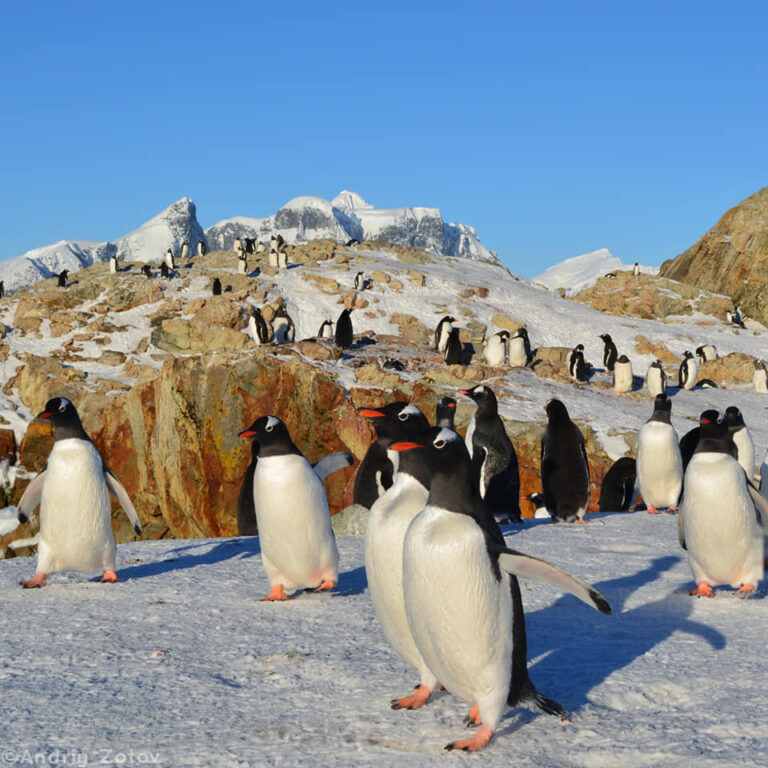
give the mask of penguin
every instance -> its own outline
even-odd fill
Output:
[[[117,257],[114,255],[112,255],[109,260],[109,271],[113,274],[117,273]]]
[[[239,252],[242,248],[242,242],[240,237],[239,236],[235,238],[233,245],[233,250],[235,253]]]
[[[336,323],[335,338],[335,346],[344,349],[351,347],[353,343],[353,328],[351,318],[352,308],[345,308],[341,313]]]
[[[174,270],[176,267],[172,249],[168,248],[165,255],[165,262],[169,270]]]
[[[728,310],[726,310],[725,314],[725,318],[727,323],[732,324],[733,322],[733,315],[732,311]]]
[[[180,259],[184,260],[185,259],[189,258],[189,243],[185,240],[182,244],[180,254]]]
[[[562,714],[561,706],[537,692],[528,675],[525,621],[517,576],[544,580],[570,592],[602,612],[611,613],[610,605],[594,588],[574,576],[550,564],[507,548],[498,530],[493,534],[478,521],[478,508],[469,456],[461,439],[454,431],[433,427],[423,449],[409,442],[393,444],[393,450],[422,450],[432,470],[427,506],[414,518],[406,531],[403,550],[403,590],[408,626],[421,657],[432,674],[447,690],[472,704],[467,722],[482,726],[473,737],[452,742],[445,748],[475,751],[487,745],[502,715],[511,706],[530,703],[547,712]]]
[[[459,335],[459,328],[451,328],[445,349],[444,356],[444,360],[447,365],[461,364],[463,350]]]
[[[295,326],[293,320],[287,313],[284,307],[281,306],[277,311],[275,317],[272,322],[273,334],[274,341],[278,344],[293,343],[295,339]]]
[[[636,476],[636,460],[630,457],[622,457],[614,462],[606,474],[602,482],[599,503],[600,512],[612,512],[629,510],[635,500]]]
[[[255,253],[258,255],[262,254],[266,252],[266,248],[264,243],[263,241],[259,241],[256,246]]]
[[[355,238],[349,239],[346,243],[345,247],[351,247],[355,245],[359,244],[360,241]]]
[[[472,463],[473,480],[490,513],[502,521],[522,522],[519,504],[520,482],[518,462],[514,446],[508,436],[503,422],[498,413],[498,403],[494,392],[487,386],[479,385],[469,390],[459,389],[460,393],[472,399],[478,406],[466,433],[465,441]]]
[[[491,366],[501,366],[505,364],[506,360],[506,346],[507,342],[510,337],[510,333],[506,329],[492,335],[489,339],[484,351],[484,358],[487,364]]]
[[[21,523],[26,522],[36,507],[40,504],[40,536],[35,577],[20,583],[25,589],[46,587],[48,573],[73,570],[87,572],[104,569],[100,582],[115,583],[118,579],[115,569],[116,542],[111,528],[110,493],[115,496],[128,517],[137,535],[142,535],[138,516],[124,487],[109,468],[84,430],[75,406],[66,398],[56,397],[49,400],[36,418],[49,421],[55,427],[55,439],[45,467],[27,487],[18,507],[18,518]]]
[[[571,377],[578,381],[582,382],[586,382],[586,366],[583,353],[583,345],[579,344],[570,352],[569,371]]]
[[[756,393],[768,394],[768,371],[764,362],[757,360],[754,363],[755,369],[753,375],[753,385]]]
[[[245,238],[244,245],[244,249],[246,254],[254,254],[254,238]]]
[[[660,359],[656,359],[649,367],[646,376],[646,387],[652,396],[662,394],[666,394],[667,378]]]
[[[580,354],[583,362],[584,344],[578,344],[568,352],[566,359],[567,364],[569,373],[573,378],[577,378],[574,374],[574,355]]]
[[[763,529],[768,521],[768,504],[748,481],[742,468],[730,453],[730,437],[727,420],[720,418],[711,418],[702,414],[700,439],[685,475],[685,488],[678,521],[678,530],[681,546],[687,550],[689,561],[697,587],[689,593],[694,596],[713,597],[712,587],[725,584],[736,587],[739,594],[751,594],[764,574],[764,544]]]
[[[639,431],[636,467],[639,490],[650,514],[658,514],[659,508],[668,507],[670,511],[675,511],[682,488],[683,478],[682,459],[677,434],[671,423],[671,402],[664,393],[655,397],[653,414]]]
[[[278,267],[281,269],[287,269],[288,265],[287,258],[287,253],[284,249],[278,250]]]
[[[215,277],[212,284],[212,292],[213,296],[217,296],[222,294],[222,285],[220,279],[217,277]]]
[[[445,427],[449,429],[454,429],[454,421],[456,409],[456,401],[452,398],[447,396],[442,398],[437,402],[436,409],[436,426]]]
[[[278,253],[276,250],[270,250],[269,255],[269,263],[268,261],[270,267],[278,268],[279,264]]]
[[[744,422],[743,415],[737,406],[729,406],[725,412],[725,418],[731,438],[737,450],[737,455],[735,457],[744,470],[749,481],[753,481],[755,466],[754,445],[750,434]]]
[[[606,371],[612,372],[618,356],[618,352],[615,344],[609,334],[603,334],[598,336],[598,338],[602,339],[604,345],[603,356],[603,364]]]
[[[631,391],[633,386],[633,376],[631,363],[629,359],[626,355],[621,355],[614,364],[613,377],[613,388],[616,393],[625,393]]]
[[[733,312],[732,316],[732,320],[733,324],[743,328],[745,327],[741,314],[739,306],[735,306]]]
[[[169,278],[170,276],[170,271],[165,261],[163,261],[160,265],[161,278]]]
[[[529,338],[527,331],[524,327],[520,327],[509,337],[508,348],[509,366],[520,367],[525,367],[531,360],[532,356]]]
[[[285,590],[312,588],[319,592],[335,589],[338,579],[338,552],[332,528],[326,494],[320,477],[293,442],[284,423],[274,415],[257,418],[250,427],[239,433],[240,437],[257,439],[259,446],[252,487],[254,508],[259,534],[262,559],[271,588],[270,593],[262,601],[287,600]]]
[[[67,288],[67,281],[69,270],[65,269],[57,275],[57,283],[58,287]]]
[[[284,246],[285,246],[285,242],[283,237],[282,234],[278,234],[275,239],[276,246],[276,250],[279,251],[283,250]]]
[[[258,346],[261,342],[259,335],[255,317],[252,313],[248,318],[247,332],[252,341]]]
[[[361,505],[370,509],[378,497],[392,486],[397,469],[398,454],[394,453],[390,455],[387,448],[391,441],[390,433],[393,420],[405,423],[410,421],[421,423],[426,430],[428,426],[426,419],[417,407],[403,401],[397,401],[379,408],[363,408],[359,410],[359,415],[373,420],[376,438],[370,446],[359,466],[355,478],[353,493],[353,503]]]
[[[635,262],[633,268],[633,276],[639,276],[640,272],[639,262]]]
[[[534,519],[552,519],[546,508],[543,495],[539,493],[533,493],[521,498],[530,502],[534,505]]]
[[[198,244],[198,255],[201,256],[205,256],[206,254],[206,246],[204,241],[199,239]]]
[[[445,349],[447,344],[449,335],[452,329],[452,324],[455,320],[454,316],[446,315],[439,322],[435,331],[434,342],[434,349],[443,354],[445,353]]]
[[[395,359],[387,358],[382,365],[382,369],[387,370],[399,371],[404,371],[406,366],[400,361]]]
[[[366,283],[363,272],[359,271],[355,277],[354,283],[354,287],[356,291],[361,291],[365,289]]]
[[[717,410],[712,409],[704,411],[701,415],[699,424],[687,432],[679,441],[679,447],[681,455],[683,476],[684,482],[685,473],[698,444],[700,438],[701,426],[701,419],[705,419],[709,423],[716,421],[721,416]],[[730,449],[731,455],[738,460],[738,449],[731,438]]]
[[[270,239],[270,251],[272,251],[276,252],[278,249],[277,241],[277,237],[273,234]]]
[[[717,360],[717,351],[715,346],[711,344],[708,344],[697,347],[695,351],[698,363],[702,363]]]
[[[238,274],[244,275],[248,274],[248,267],[247,258],[242,251],[241,254],[238,258],[238,262],[237,269]]]
[[[577,426],[571,421],[566,407],[559,399],[551,399],[546,406],[548,425],[541,440],[541,469],[542,491],[545,501],[545,505],[554,522],[569,521],[576,523],[587,523],[584,517],[589,503],[590,493],[590,472],[583,435]]]
[[[334,332],[332,327],[333,321],[327,319],[324,320],[319,329],[317,335],[318,338],[322,338],[329,339],[334,337]]]
[[[264,318],[259,308],[254,307],[248,324],[249,334],[254,342],[259,345],[270,343],[273,333],[271,327]]]
[[[3,298],[5,294],[4,284],[4,280],[0,280],[0,298]]]
[[[701,388],[718,388],[718,386],[715,382],[707,378],[703,378],[705,379],[700,379],[696,382],[695,386]]]
[[[607,272],[609,273],[605,273],[604,278],[609,279],[614,279],[618,276],[616,272]]]
[[[141,271],[147,278],[152,278],[153,276],[150,266],[146,264],[142,266]]]
[[[761,495],[768,500],[768,450],[761,465],[760,472],[760,484],[759,488]]]
[[[698,367],[695,359],[690,351],[686,350],[678,371],[678,384],[680,389],[690,390],[695,386]]]

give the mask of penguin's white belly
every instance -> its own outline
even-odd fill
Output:
[[[317,587],[324,579],[338,580],[338,553],[332,529],[326,495],[322,482],[304,457],[297,454],[259,458],[253,479],[254,506],[257,519],[262,557],[271,586],[281,584],[287,589]]]
[[[654,397],[659,394],[665,394],[665,388],[661,373],[658,368],[653,367],[648,369],[646,384],[648,390]]]
[[[622,393],[631,391],[633,383],[633,377],[631,364],[616,363],[614,370],[614,390],[618,393]]]
[[[44,572],[71,570],[89,572],[114,567],[115,541],[110,522],[111,518],[109,494],[104,477],[102,459],[93,444],[88,441],[72,438],[55,442],[49,457],[43,484],[40,508],[40,544],[38,571],[44,566]]]
[[[693,358],[689,358],[684,373],[683,389],[690,390],[695,386],[697,375],[698,367]]]
[[[333,331],[331,326],[326,324],[323,328],[322,334],[322,338],[333,338]]]
[[[470,458],[473,458],[473,436],[476,426],[476,418],[474,415],[468,426],[467,430],[465,434],[465,444],[467,448]]]
[[[433,674],[451,692],[480,707],[483,723],[494,727],[505,710],[510,683],[512,648],[512,605],[508,575],[501,571],[501,581],[496,580],[490,564],[482,531],[470,517],[428,506],[412,521],[405,538],[403,569],[403,583],[408,623],[420,654]]]
[[[738,462],[744,469],[750,482],[753,478],[755,468],[754,463],[754,446],[751,438],[745,427],[737,431],[733,435],[733,440],[738,450]]]
[[[452,324],[448,323],[444,323],[441,327],[439,336],[438,341],[438,350],[441,354],[445,353],[446,348],[452,327]]]
[[[505,361],[505,346],[502,340],[497,336],[493,336],[489,341],[484,354],[485,360],[488,365],[497,366],[503,365]]]
[[[764,370],[756,370],[753,375],[753,383],[755,392],[764,394],[768,393],[768,378]]]
[[[661,507],[676,505],[682,486],[682,462],[675,430],[670,424],[650,421],[640,429],[637,462],[637,475],[640,491],[646,504]]]
[[[761,493],[764,497],[768,498],[768,451],[767,451],[760,468],[760,484],[759,488]]]
[[[746,583],[757,585],[763,575],[763,533],[757,521],[754,506],[746,486],[741,468],[733,458],[724,454],[703,453],[694,455],[686,471],[683,507],[686,546],[695,580],[713,585],[727,584],[736,587]]]
[[[365,558],[368,586],[376,615],[386,637],[398,655],[411,666],[419,668],[423,663],[411,634],[406,617],[403,589],[403,553],[405,534],[412,520],[426,506],[428,493],[422,485],[406,475],[400,474],[390,489],[375,502],[368,515],[365,544]]]
[[[524,367],[527,362],[525,347],[524,338],[516,337],[509,340],[509,362],[510,366],[515,366]]]

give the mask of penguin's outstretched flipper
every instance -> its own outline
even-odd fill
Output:
[[[344,451],[340,451],[328,455],[316,462],[313,466],[314,471],[323,481],[331,474],[341,469],[352,465],[354,461],[352,455]]]
[[[44,468],[30,483],[27,487],[18,505],[18,519],[20,523],[25,523],[30,519],[41,500],[44,480],[46,469]]]
[[[137,513],[124,487],[110,469],[104,466],[104,475],[107,486],[109,490],[121,505],[133,527],[137,535],[141,535],[142,529]]]

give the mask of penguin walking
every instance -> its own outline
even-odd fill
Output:
[[[531,360],[532,356],[529,338],[525,327],[520,327],[509,337],[508,348],[509,365],[515,367],[526,367]]]
[[[117,257],[114,255],[112,255],[109,260],[109,270],[111,274],[117,273]]]
[[[498,403],[494,393],[488,386],[480,385],[468,390],[460,390],[461,394],[468,396],[476,403],[477,409],[467,430],[465,441],[472,463],[473,478],[477,488],[489,511],[497,520],[521,522],[521,514],[519,504],[520,482],[517,456],[513,445],[507,434],[504,424],[498,413]]]
[[[587,523],[584,517],[589,503],[590,493],[590,473],[583,435],[577,426],[571,421],[566,407],[559,399],[551,399],[546,407],[548,425],[542,437],[541,448],[541,469],[542,491],[547,509],[554,522],[569,521],[576,523]]]
[[[18,516],[21,523],[26,522],[36,507],[40,504],[40,536],[35,577],[20,583],[25,589],[46,587],[48,574],[59,571],[104,571],[100,581],[112,583],[118,580],[115,570],[116,542],[111,528],[110,493],[115,496],[131,522],[137,535],[142,534],[138,516],[124,487],[105,463],[84,429],[76,409],[67,398],[51,398],[37,418],[50,421],[55,426],[55,440],[45,468],[32,480],[19,503]]]
[[[352,308],[344,308],[336,322],[335,338],[335,346],[344,349],[351,347],[353,343],[353,327],[351,317]]]
[[[753,375],[753,385],[755,393],[768,394],[768,371],[764,362],[757,360],[754,363],[755,369]]]
[[[689,593],[696,596],[713,597],[712,587],[725,584],[735,587],[741,595],[751,593],[764,574],[764,544],[763,529],[768,522],[768,504],[747,480],[742,468],[731,454],[729,429],[726,420],[706,417],[702,413],[700,439],[685,475],[685,489],[678,522],[678,528],[681,546],[687,550],[690,564],[697,587]]]
[[[606,474],[602,482],[599,503],[600,512],[612,512],[629,510],[636,498],[636,460],[630,457],[622,457],[614,462]]]
[[[184,260],[189,258],[189,243],[185,240],[182,244],[180,254],[180,259]]]
[[[537,692],[528,675],[525,621],[517,576],[545,580],[573,594],[605,614],[612,612],[608,603],[593,587],[559,568],[507,548],[500,534],[493,535],[478,522],[477,503],[469,457],[461,438],[452,430],[433,428],[421,448],[410,443],[395,443],[394,450],[422,450],[432,470],[427,506],[415,517],[406,532],[403,553],[403,590],[407,620],[415,645],[435,680],[439,680],[448,691],[472,704],[467,722],[481,727],[474,736],[449,743],[445,749],[480,750],[489,742],[504,712],[511,706],[530,703],[547,712],[562,713],[562,707]]]
[[[67,282],[69,270],[65,269],[57,275],[57,283],[58,287],[67,288]]]
[[[695,359],[693,355],[690,351],[686,350],[678,371],[678,384],[680,389],[690,390],[695,386],[698,367]]]
[[[698,346],[695,351],[698,363],[701,364],[705,362],[714,361],[718,358],[716,347],[711,344]]]
[[[683,483],[683,474],[682,459],[677,434],[671,422],[671,402],[665,394],[655,396],[653,414],[639,432],[637,458],[637,480],[640,492],[650,514],[658,514],[660,508],[668,507],[672,512],[676,510]]]
[[[205,256],[206,254],[206,246],[204,241],[199,239],[198,244],[198,255],[201,256]]]
[[[445,396],[438,401],[436,407],[436,425],[450,429],[454,429],[454,421],[456,409],[456,402],[453,398]]]
[[[176,266],[172,249],[168,248],[165,255],[165,262],[169,271],[175,270]]]
[[[746,426],[741,412],[737,406],[729,406],[725,412],[725,418],[731,438],[737,450],[737,460],[744,470],[749,481],[753,481],[755,466],[754,445],[750,434]]]
[[[492,335],[489,339],[484,351],[484,358],[487,364],[491,366],[501,366],[505,364],[506,360],[506,346],[511,334],[506,329]]]
[[[656,396],[660,394],[666,394],[667,378],[660,359],[656,359],[649,367],[646,376],[646,387],[652,396]]]
[[[444,360],[447,365],[453,365],[462,363],[463,348],[460,339],[458,328],[453,327],[450,331],[444,353]]]
[[[448,338],[452,329],[452,324],[455,320],[454,316],[446,315],[439,322],[435,330],[434,343],[434,349],[444,355],[448,341]]]
[[[598,338],[602,339],[604,345],[603,354],[603,364],[606,371],[611,372],[613,371],[615,363],[618,357],[618,352],[615,344],[609,334],[603,334],[598,336]]]
[[[355,277],[354,283],[354,287],[356,291],[363,291],[366,286],[366,281],[364,277],[364,273],[360,270]]]
[[[615,363],[612,376],[613,380],[613,388],[616,393],[625,393],[631,391],[633,386],[633,375],[631,363],[629,359],[626,355],[620,355]]]
[[[264,416],[240,433],[240,437],[257,439],[259,446],[252,487],[254,509],[259,533],[262,558],[271,589],[263,601],[287,600],[285,590],[313,588],[320,592],[335,588],[338,578],[338,552],[331,524],[326,494],[320,477],[293,442],[284,423],[275,416]]]
[[[327,319],[324,320],[319,329],[317,334],[318,338],[329,339],[334,338],[333,321]]]
[[[212,292],[213,296],[217,296],[222,294],[222,285],[220,279],[217,277],[215,277],[212,284]]]

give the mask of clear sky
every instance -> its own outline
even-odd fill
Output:
[[[470,224],[513,271],[529,277],[566,258],[605,246],[626,262],[657,264],[687,248],[731,206],[768,184],[768,4],[765,0],[726,2],[543,0],[495,2],[271,2],[79,1],[0,4],[3,50],[0,59],[0,259],[65,238],[115,240],[184,195],[194,198],[203,227],[237,215],[268,216],[293,197],[311,194],[331,199],[343,188],[353,189],[378,208],[420,205],[440,208],[445,219]]]

